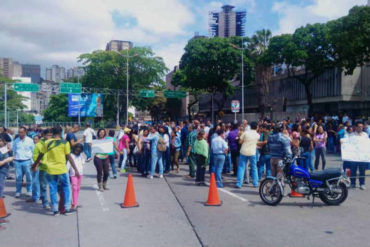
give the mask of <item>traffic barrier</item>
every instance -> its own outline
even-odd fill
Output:
[[[133,181],[132,174],[129,174],[127,183],[126,190],[125,194],[124,201],[121,205],[122,208],[128,208],[135,207],[139,207],[139,205],[136,200],[134,186]]]
[[[209,189],[208,199],[206,203],[205,202],[205,206],[221,206],[222,202],[223,201],[220,201],[216,184],[215,174],[213,173],[211,173],[211,175]]]
[[[4,200],[3,198],[0,198],[0,219],[3,218],[5,218],[9,216],[10,214],[11,213],[7,213],[5,205]]]

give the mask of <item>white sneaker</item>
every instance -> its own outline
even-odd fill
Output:
[[[366,190],[366,189],[365,185],[360,185],[360,189],[362,190]]]
[[[160,173],[159,178],[163,178],[163,175],[161,174]]]
[[[16,193],[15,196],[16,198],[20,198],[20,193]]]
[[[32,195],[32,192],[26,192],[26,196],[29,197],[33,196]]]
[[[147,177],[150,179],[153,179],[153,176],[151,175]]]

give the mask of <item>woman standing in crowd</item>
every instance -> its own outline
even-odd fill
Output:
[[[94,164],[96,168],[97,172],[98,191],[103,192],[104,190],[108,190],[107,185],[107,180],[109,176],[109,166],[110,162],[108,153],[96,153],[94,157]],[[102,140],[106,138],[106,130],[104,129],[99,129],[97,133],[98,140]]]
[[[115,164],[115,156],[116,152],[120,154],[121,154],[119,150],[117,144],[115,136],[114,138],[115,132],[114,130],[109,130],[108,135],[109,135],[106,139],[112,140],[114,147],[113,151],[110,153],[109,154],[109,158],[113,175],[113,178],[116,179],[117,177],[117,172]]]
[[[151,152],[150,151],[150,142],[147,137],[148,137],[149,133],[148,129],[145,129],[144,128],[143,133],[139,138],[140,147],[139,145],[140,159],[140,171],[142,175],[142,176],[146,177],[149,173],[150,169]]]
[[[171,135],[171,169],[174,170],[174,165],[176,165],[176,173],[179,173],[180,169],[179,164],[179,157],[181,146],[181,141],[180,136],[176,133],[178,133],[176,129],[177,128],[173,128]]]
[[[301,157],[299,165],[303,168],[308,171],[309,169],[312,173],[313,172],[313,168],[312,163],[311,153],[313,149],[313,143],[310,135],[307,128],[306,130],[302,130],[300,140]]]
[[[169,173],[171,168],[170,153],[170,138],[168,128],[165,126],[161,126],[159,129],[160,135],[163,139],[166,145],[166,151],[163,152],[162,157],[164,169],[164,173]]]
[[[130,132],[130,129],[126,128],[125,127],[123,133],[120,137],[119,135],[118,142],[119,142],[118,147],[120,154],[119,162],[119,166],[121,170],[121,173],[127,172],[125,168],[129,152],[130,152],[129,147],[130,139],[127,133]]]
[[[323,171],[325,169],[326,161],[326,148],[327,134],[324,130],[322,125],[317,126],[317,130],[313,140],[314,140],[315,146],[315,170],[318,170],[319,166],[320,158],[321,156],[322,163],[322,167]]]
[[[196,172],[196,178],[195,183],[199,185],[205,185],[204,181],[205,179],[205,174],[206,168],[208,164],[209,149],[209,145],[205,139],[205,134],[204,130],[200,130],[197,135],[197,139],[194,144],[194,150],[196,163],[197,167]]]

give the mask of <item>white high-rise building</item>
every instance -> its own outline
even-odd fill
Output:
[[[133,47],[133,43],[129,41],[113,40],[111,40],[106,46],[106,51],[118,51],[130,49]]]
[[[227,37],[240,36],[244,36],[245,32],[246,11],[233,11],[234,6],[228,5],[224,5],[221,12],[209,12],[209,33],[211,37]]]
[[[59,82],[57,83],[64,81],[62,80],[66,79],[66,72],[65,68],[57,65],[54,65],[50,68],[46,68],[46,80],[50,81]]]

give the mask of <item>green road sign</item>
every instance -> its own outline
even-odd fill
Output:
[[[140,90],[140,96],[143,97],[147,98],[151,98],[155,97],[155,94],[154,90]]]
[[[67,82],[65,83],[61,83],[60,86],[60,93],[61,93],[70,94],[68,93],[81,94],[82,92],[82,87],[80,83],[71,83]]]
[[[13,86],[14,90],[18,92],[39,92],[39,86],[38,84],[26,83],[15,83]]]
[[[184,91],[164,91],[164,96],[167,98],[185,98],[187,95],[188,94]]]

